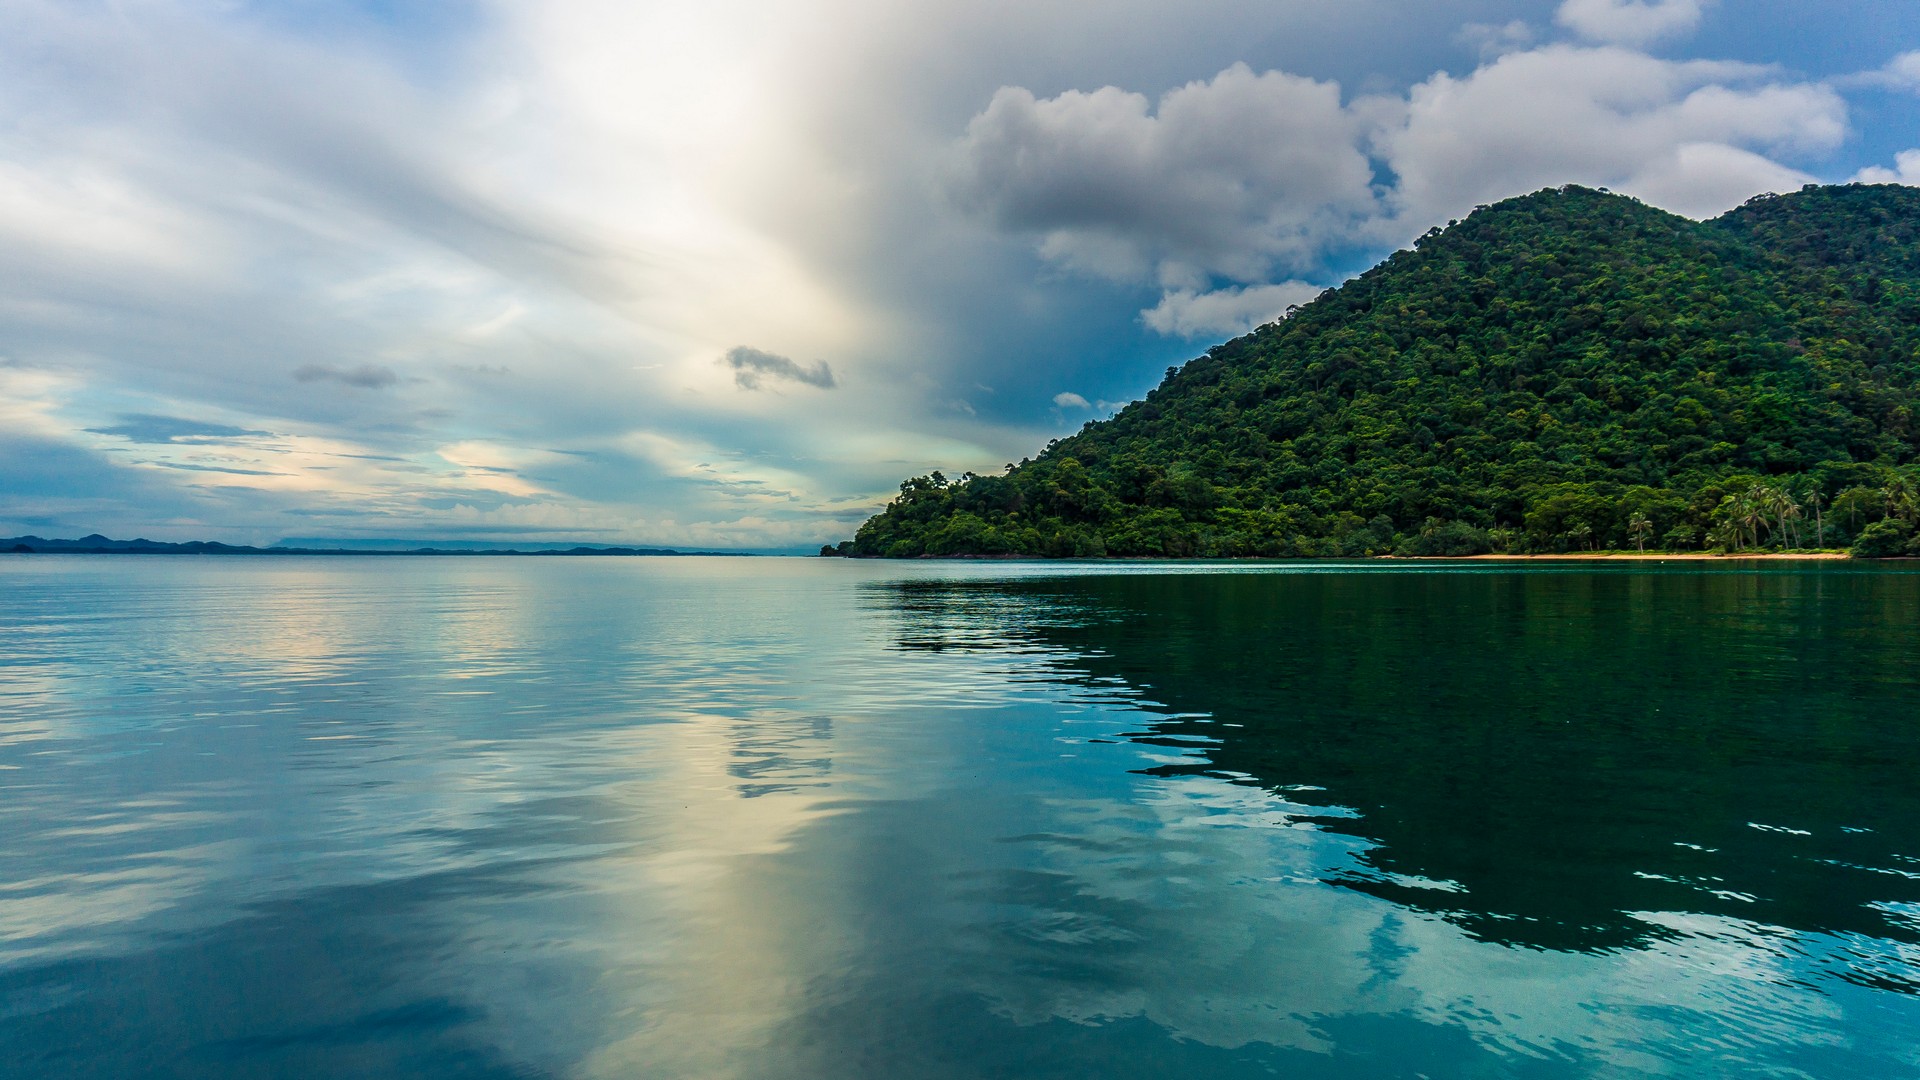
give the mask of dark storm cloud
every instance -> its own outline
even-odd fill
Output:
[[[733,370],[735,382],[740,388],[752,390],[761,388],[762,380],[782,380],[798,382],[824,389],[833,389],[837,384],[830,367],[825,361],[815,361],[811,366],[804,366],[787,357],[743,346],[730,349],[723,358],[722,363]]]
[[[183,442],[198,442],[241,437],[268,435],[267,432],[162,415],[137,413],[120,415],[120,423],[113,426],[85,429],[92,433],[121,437],[135,443],[164,444]]]

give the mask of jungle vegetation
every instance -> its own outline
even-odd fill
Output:
[[[1483,207],[1284,317],[1172,370],[1148,396],[998,474],[907,479],[891,504],[827,554],[868,556],[1283,557],[1845,547],[1866,556],[1919,554],[1920,414],[1920,189],[1848,184],[1759,197],[1714,220],[1698,223],[1607,192],[1565,186]]]

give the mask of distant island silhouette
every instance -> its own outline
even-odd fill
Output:
[[[458,555],[519,556],[748,556],[750,552],[715,550],[686,551],[657,547],[582,545],[569,547],[503,548],[434,547],[398,548],[230,545],[214,541],[165,542],[146,539],[116,540],[97,533],[74,539],[49,539],[31,535],[0,539],[0,553],[256,555],[260,556],[291,555],[413,556]]]

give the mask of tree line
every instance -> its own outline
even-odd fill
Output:
[[[1295,558],[1379,556],[1458,557],[1487,554],[1564,554],[1606,551],[1744,553],[1847,550],[1859,557],[1920,556],[1920,480],[1911,469],[1840,463],[1782,480],[1735,473],[1690,492],[1610,484],[1557,484],[1531,492],[1517,521],[1462,520],[1431,516],[1401,531],[1384,514],[1368,520],[1346,511],[1316,521],[1311,514],[1249,510],[1219,503],[1218,493],[1188,484],[1185,504],[1172,484],[1173,501],[1142,513],[1127,513],[1105,502],[1084,478],[1085,468],[1067,458],[1049,486],[1033,500],[1004,477],[965,476],[951,481],[938,472],[906,481],[888,512],[861,533],[865,549],[883,557],[1244,557]],[[822,548],[822,555],[864,555],[853,540]],[[1008,504],[1034,507],[1033,513],[999,509]]]

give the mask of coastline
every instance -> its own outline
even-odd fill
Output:
[[[1592,552],[1557,554],[1490,554],[1460,557],[1464,560],[1504,561],[1613,561],[1747,561],[1846,560],[1852,557],[1845,552],[1719,554],[1703,552],[1664,553],[1612,552]]]
[[[1277,559],[1252,557],[1107,556],[1072,558],[1054,558],[1020,555],[919,555],[890,560],[885,556],[843,555],[822,555],[817,557],[880,561],[1149,563],[1158,562],[1200,562],[1226,565],[1249,562],[1399,561],[1409,562],[1526,561],[1566,562],[1571,561],[1619,561],[1642,562],[1692,561],[1736,562],[1767,561],[1821,561],[1850,560],[1854,557],[1845,551],[1721,554],[1699,551],[1674,553],[1646,552],[1586,552],[1555,554],[1489,554],[1466,556],[1409,556],[1389,554],[1343,557]],[[1895,558],[1867,561],[1901,561]]]

